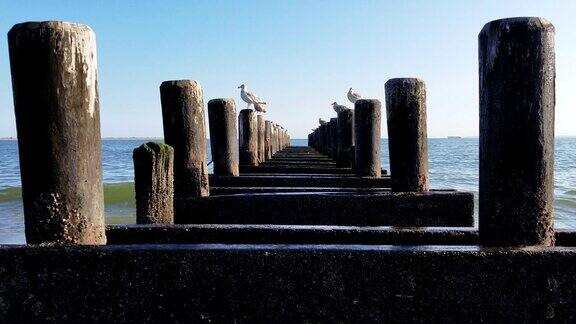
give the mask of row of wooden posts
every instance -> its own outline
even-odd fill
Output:
[[[89,27],[78,23],[54,22],[31,22],[14,25],[8,34],[9,49],[19,150],[26,237],[28,243],[102,244],[106,243],[102,173],[100,123],[95,36]],[[165,145],[151,143],[134,150],[138,214],[147,215],[141,222],[159,222],[172,217],[171,209],[173,202],[170,194],[173,189],[175,200],[209,195],[208,171],[206,157],[206,138],[202,87],[196,80],[164,81],[160,87]],[[239,142],[237,137],[235,105],[233,99],[215,99],[208,102],[214,169],[214,174],[238,176],[238,164],[257,165],[288,145],[290,137],[284,128],[259,116],[253,110],[243,109],[239,115]],[[174,213],[178,217],[178,203]]]
[[[479,162],[479,229],[482,243],[488,245],[554,245],[553,207],[554,195],[554,135],[555,77],[554,26],[543,18],[512,18],[489,22],[479,34],[480,107]],[[392,191],[424,192],[429,190],[426,122],[426,91],[424,81],[414,78],[390,79],[385,85],[386,110]],[[353,111],[343,111],[307,136],[310,145],[337,160],[340,166],[353,165],[357,176],[380,176],[380,102],[376,100],[358,100]]]
[[[427,138],[426,125],[426,91],[424,81],[416,78],[395,78],[385,83],[387,122],[390,164],[391,174],[391,187],[392,191],[409,192],[424,192],[429,191]],[[353,168],[357,176],[366,177],[381,177],[381,148],[380,144],[381,114],[381,104],[379,100],[371,99],[360,99],[355,104],[355,109],[340,111],[337,118],[332,118],[325,124],[321,125],[308,135],[308,144],[337,161],[337,166]]]
[[[146,224],[159,223],[170,224],[184,216],[178,202],[183,199],[208,196],[210,192],[206,155],[206,138],[204,128],[204,113],[202,91],[199,82],[190,80],[164,81],[160,87],[164,127],[165,144],[148,143],[136,148],[133,153],[138,224]],[[208,111],[212,161],[214,165],[214,176],[239,176],[239,165],[255,166],[272,158],[273,154],[289,145],[290,137],[284,127],[264,119],[263,114],[257,114],[253,109],[242,109],[238,116],[238,128],[236,121],[236,107],[233,99],[213,99],[208,102]]]
[[[26,234],[28,243],[105,244],[99,105],[97,84],[95,35],[88,26],[59,22],[16,24],[8,34],[14,101],[18,135]],[[480,95],[480,143],[479,230],[482,244],[502,246],[535,245],[548,246],[554,244],[553,209],[554,113],[555,98],[554,27],[548,21],[538,18],[514,18],[495,21],[486,25],[479,35]],[[174,148],[174,200],[209,195],[208,185],[202,89],[196,81],[166,81],[160,86],[165,142]],[[404,188],[393,185],[393,190],[427,190],[427,170],[424,85],[417,79],[394,79],[385,84],[392,178],[403,179]],[[328,126],[320,127],[309,138],[311,144],[340,161],[341,166],[353,164],[358,176],[380,176],[380,103],[375,100],[361,100],[355,104],[354,128],[351,128],[352,115],[342,116],[343,130]],[[283,129],[265,121],[259,122],[253,111],[242,110],[239,119],[239,164],[255,165],[272,153],[288,144],[289,138]],[[232,100],[216,99],[208,104],[216,173],[234,175],[237,169],[233,155],[236,148]],[[354,139],[335,137],[339,133],[354,132]],[[163,148],[152,145],[149,149],[163,157]],[[168,157],[159,167],[170,165]],[[142,176],[154,181],[145,171]],[[351,159],[353,146],[355,159]]]

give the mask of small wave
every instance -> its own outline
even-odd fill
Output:
[[[565,195],[569,195],[576,196],[576,190],[571,190],[564,192]]]
[[[133,182],[122,182],[120,183],[109,183],[104,185],[104,197],[105,205],[123,205],[127,207],[135,207],[135,191]],[[21,200],[21,187],[7,187],[9,188],[0,189],[0,203],[5,202],[9,202]]]

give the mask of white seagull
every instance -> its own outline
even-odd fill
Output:
[[[362,99],[362,96],[351,88],[350,88],[348,92],[347,97],[348,98],[350,102],[355,103],[357,100]]]
[[[246,91],[246,86],[243,84],[237,88],[241,89],[241,99],[247,103],[247,108],[249,108],[251,104],[253,105],[255,110],[259,112],[265,113],[266,111],[265,107],[266,103],[261,98],[254,94],[250,92]]]
[[[346,106],[337,104],[337,102],[333,102],[335,103],[332,103],[333,108],[336,113],[340,113],[341,111],[350,110]]]
[[[319,119],[319,124],[322,125],[326,124],[327,122],[324,120],[320,118]]]

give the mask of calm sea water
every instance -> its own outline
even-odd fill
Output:
[[[135,219],[135,204],[134,200],[132,150],[148,140],[104,140],[102,149],[103,157],[103,175],[105,187],[106,222],[111,223],[133,223]],[[431,186],[435,188],[450,188],[477,193],[478,189],[478,138],[464,138],[462,139],[429,139],[429,167]],[[0,243],[24,243],[23,214],[20,192],[20,183],[18,159],[18,150],[16,141],[0,141]],[[555,224],[557,228],[576,228],[576,138],[562,137],[556,139],[555,184]],[[382,164],[384,168],[389,169],[387,140],[382,140]],[[306,140],[292,140],[292,145],[306,145]],[[210,152],[208,147],[208,161],[210,161]]]

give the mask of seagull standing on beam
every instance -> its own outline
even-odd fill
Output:
[[[246,91],[246,86],[243,84],[237,88],[241,89],[241,94],[240,94],[243,101],[247,103],[247,108],[249,109],[251,104],[253,105],[255,110],[259,112],[264,113],[266,112],[265,105],[266,107],[266,102],[265,102],[259,97],[253,93]]]
[[[347,97],[351,103],[356,103],[356,101],[362,99],[362,96],[351,88],[350,88],[348,92]]]
[[[349,108],[343,105],[340,105],[336,103],[338,102],[333,102],[335,103],[332,103],[333,108],[336,113],[340,113],[342,111],[349,110]]]

